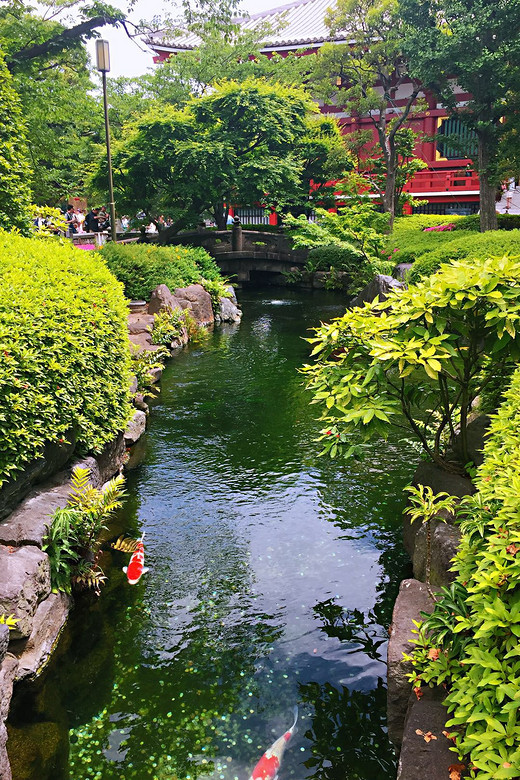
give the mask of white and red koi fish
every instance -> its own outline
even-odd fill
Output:
[[[143,574],[147,572],[149,569],[144,567],[144,532],[142,538],[137,541],[136,548],[131,557],[128,567],[123,567],[123,572],[125,572],[127,576],[128,582],[131,585],[137,584]]]
[[[294,714],[295,718],[293,724],[290,729],[274,742],[263,755],[253,770],[249,780],[276,780],[281,762],[286,748],[292,737],[296,731],[296,725],[298,718],[298,708],[294,706]]]

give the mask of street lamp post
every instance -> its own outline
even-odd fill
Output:
[[[109,204],[110,212],[111,234],[112,241],[116,241],[115,205],[114,198],[112,169],[110,139],[110,133],[107,96],[106,79],[106,73],[110,71],[110,63],[109,42],[105,40],[96,40],[96,52],[97,70],[101,72],[102,78],[106,140],[107,157],[109,181],[109,196],[110,200]]]

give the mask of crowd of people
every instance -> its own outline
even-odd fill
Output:
[[[86,213],[81,209],[77,209],[69,203],[64,214],[67,225],[67,236],[78,234],[110,231],[110,215],[105,206],[93,208]],[[147,217],[142,211],[136,214],[134,218],[124,215],[120,218],[116,218],[116,229],[117,233],[123,233],[134,227],[138,227]],[[152,222],[145,226],[146,233],[154,233],[171,226],[173,222],[170,218],[166,218],[161,214],[156,223]]]

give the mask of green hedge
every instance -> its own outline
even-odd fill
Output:
[[[437,602],[432,615],[425,621],[414,657],[415,675],[414,684],[442,684],[449,690],[446,702],[451,718],[447,726],[459,726],[463,732],[456,739],[460,753],[476,771],[469,775],[484,780],[499,778],[518,778],[520,774],[520,509],[518,498],[520,491],[520,369],[516,370],[503,404],[493,419],[484,450],[485,460],[478,470],[475,482],[478,492],[464,500],[461,526],[462,538],[455,560],[456,581]]]
[[[516,214],[506,214],[502,213],[497,215],[498,225],[498,230],[509,230],[520,229],[520,215]],[[477,214],[460,218],[456,223],[456,229],[480,231],[480,216]]]
[[[458,232],[437,235],[448,235],[451,240],[443,242],[432,241],[432,249],[423,253],[415,262],[409,274],[409,283],[415,283],[425,276],[431,275],[444,263],[449,263],[455,260],[466,258],[476,259],[483,257],[510,255],[520,255],[520,230],[504,231],[500,230],[481,233]],[[430,237],[437,234],[422,234]]]
[[[102,256],[110,269],[123,284],[127,298],[148,300],[152,291],[160,284],[166,284],[171,290],[196,283],[201,283],[203,279],[217,281],[221,279],[220,272],[215,262],[203,248],[176,246],[159,246],[147,244],[121,244],[107,243],[102,251]]]
[[[130,362],[127,326],[127,308],[122,288],[97,254],[76,249],[55,239],[30,239],[0,231],[0,276],[2,295],[0,299],[0,486],[41,453],[45,442],[61,443],[70,431],[74,430],[80,450],[99,452],[125,425],[130,412],[129,400]]]
[[[319,246],[310,250],[307,259],[305,268],[308,272],[327,271],[331,269],[353,272],[358,271],[365,261],[360,252],[353,247],[352,249],[336,245],[330,245],[328,246]]]

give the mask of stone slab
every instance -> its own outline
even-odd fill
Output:
[[[32,545],[16,548],[0,545],[0,569],[2,576],[0,583],[0,613],[13,614],[19,620],[11,633],[12,638],[28,637],[31,633],[33,626],[33,621],[39,602],[48,597],[51,591],[50,568],[48,556],[37,547]]]
[[[403,653],[409,654],[414,646],[411,641],[415,635],[411,632],[415,627],[412,620],[421,620],[421,611],[429,612],[433,605],[425,584],[413,579],[406,579],[401,582],[399,593],[394,607],[389,639],[387,667],[388,671],[387,706],[388,718],[388,731],[389,737],[394,744],[399,745],[401,741],[406,713],[412,684],[406,679],[406,675],[412,671],[411,663],[403,659]]]
[[[242,312],[234,302],[229,298],[221,297],[218,315],[220,322],[240,322],[242,317]]]
[[[152,346],[152,337],[151,333],[142,333],[144,332],[136,334],[129,334],[129,339],[130,343],[134,346],[136,352],[138,353]]]
[[[0,526],[0,542],[7,545],[17,546],[22,545],[34,545],[41,548],[43,538],[46,533],[51,517],[57,509],[65,507],[70,493],[70,484],[67,482],[52,488],[44,487],[40,490],[33,491],[23,502]]]
[[[134,335],[144,333],[149,333],[153,330],[155,322],[155,317],[151,314],[143,314],[130,314],[128,317],[128,333]]]
[[[12,696],[14,683],[18,667],[18,659],[13,655],[8,653],[0,666],[0,722],[3,723],[7,718],[9,711],[10,704]]]
[[[40,603],[34,616],[32,632],[28,640],[17,648],[15,643],[13,647],[14,652],[18,659],[18,668],[16,674],[17,681],[30,677],[35,677],[39,675],[46,665],[55,647],[67,620],[71,602],[70,597],[63,593],[51,593],[49,597]]]
[[[441,732],[446,731],[445,722],[449,719],[447,711],[442,702],[446,694],[442,689],[424,688],[422,697],[418,700],[414,693],[411,694],[406,720],[401,751],[398,768],[397,780],[446,780],[450,776],[449,767],[460,763],[456,753],[449,748],[454,744]],[[424,735],[430,732],[436,739],[425,740]]]

